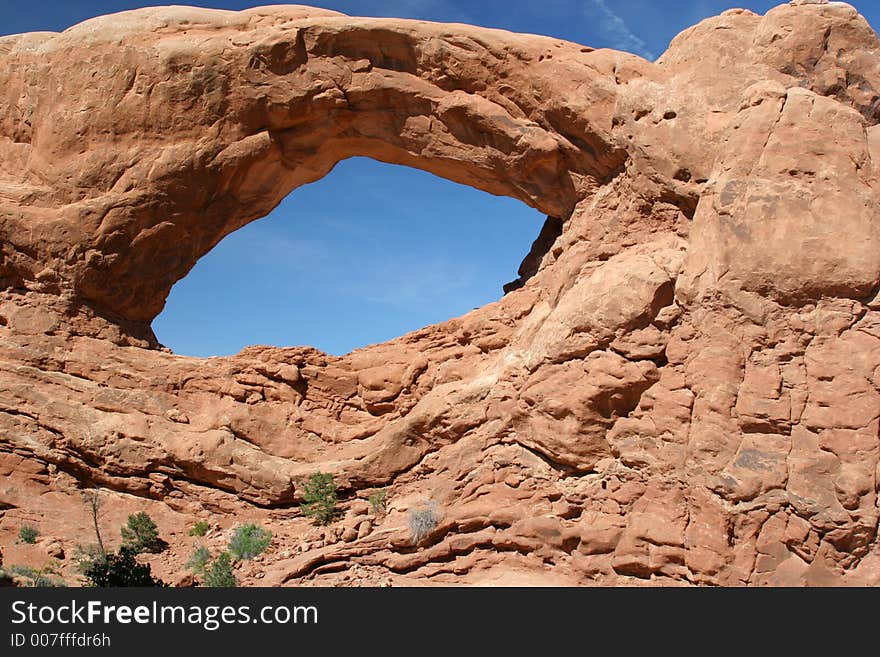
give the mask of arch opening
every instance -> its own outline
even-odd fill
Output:
[[[173,287],[163,310],[152,324],[158,340],[179,354],[203,357],[234,354],[249,345],[312,346],[335,356],[458,316],[496,300],[519,285],[517,275],[531,275],[534,257],[529,251],[539,234],[546,239],[545,215],[515,199],[492,195],[407,166],[392,165],[361,156],[340,162],[331,173],[318,181],[295,189],[270,214],[231,233],[202,258],[190,272]]]

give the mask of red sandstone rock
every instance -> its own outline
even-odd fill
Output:
[[[106,490],[105,524],[114,538],[127,513],[149,510],[172,548],[149,558],[160,577],[181,583],[195,542],[185,531],[199,518],[218,525],[204,540],[220,550],[235,523],[261,521],[276,534],[265,560],[238,571],[245,583],[410,584],[414,583],[811,585],[880,583],[880,303],[880,215],[877,211],[880,143],[880,42],[861,16],[844,3],[794,2],[761,15],[734,9],[682,32],[657,62],[546,38],[456,25],[352,17],[305,7],[264,7],[236,13],[183,7],[143,9],[87,21],[60,34],[40,33],[0,38],[0,541],[6,561],[49,559],[40,545],[27,554],[13,542],[21,521],[38,521],[54,554],[70,555],[92,532],[78,490],[95,483]],[[290,190],[326,175],[339,160],[357,155],[418,167],[486,191],[516,197],[553,217],[503,300],[439,325],[338,358],[307,348],[251,347],[234,357],[199,360],[160,350],[149,327],[174,283],[227,234],[269,212]],[[357,497],[348,514],[320,533],[287,505],[300,500],[303,481],[316,470],[333,473],[342,490]],[[439,522],[419,550],[413,551],[408,511],[431,502]],[[363,500],[384,487],[388,508],[374,515]]]

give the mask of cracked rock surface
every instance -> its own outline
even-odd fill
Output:
[[[90,20],[65,31],[0,37],[0,542],[6,562],[39,561],[90,539],[80,488],[102,487],[108,528],[140,509],[151,513],[172,548],[150,558],[158,575],[180,584],[194,541],[185,532],[199,518],[212,523],[205,543],[220,548],[234,523],[259,521],[276,534],[270,551],[236,573],[245,584],[880,585],[880,298],[880,41],[865,20],[846,3],[792,2],[761,15],[731,10],[682,32],[656,62],[552,39],[460,25],[350,17],[309,7],[277,6],[230,12],[182,7],[148,8]],[[354,155],[407,165],[532,205],[551,218],[507,296],[461,317],[337,358],[310,348],[251,347],[232,357],[201,359],[174,355],[158,345],[149,327],[174,283],[227,234],[266,214],[296,187],[323,177],[341,160]],[[304,479],[317,470],[335,475],[341,514],[326,528],[314,527],[298,510]],[[434,527],[414,546],[409,511],[430,507]],[[32,546],[14,542],[21,522],[36,522],[45,536]],[[364,500],[381,488],[388,507],[373,508]]]

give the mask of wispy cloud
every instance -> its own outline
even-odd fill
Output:
[[[265,269],[270,267],[279,268],[292,272],[308,272],[331,263],[335,256],[333,245],[322,240],[303,238],[297,239],[272,230],[262,230],[259,225],[242,229],[243,234],[237,235],[235,241],[228,244],[221,243],[217,248],[218,254],[238,263],[245,262],[251,267]]]
[[[612,10],[604,0],[589,0],[599,15],[599,26],[615,48],[637,54],[649,60],[655,60],[655,55],[648,50],[646,42],[634,33],[623,18]]]
[[[369,302],[401,310],[427,312],[442,307],[457,308],[462,298],[472,297],[474,293],[472,289],[478,277],[478,272],[442,257],[430,258],[405,258],[398,262],[376,263],[369,275],[360,279],[352,279],[339,287],[339,291]]]
[[[255,225],[242,229],[243,234],[237,236],[235,252],[227,254],[227,260],[234,260],[234,266],[263,272],[266,277],[275,279],[278,294],[298,295],[302,281],[309,281],[310,292],[356,303],[367,302],[400,311],[424,313],[446,306],[457,308],[459,299],[473,297],[475,284],[483,274],[474,267],[440,255],[433,256],[421,250],[414,252],[396,252],[383,242],[384,236],[375,234],[375,229],[362,222],[334,218],[325,220],[326,225],[346,237],[338,243],[319,237],[294,238],[279,231]],[[224,256],[225,245],[220,245],[215,256]],[[218,272],[222,272],[230,263],[218,263]]]

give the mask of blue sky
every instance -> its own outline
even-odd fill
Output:
[[[273,213],[227,237],[173,288],[165,309],[152,325],[160,341],[179,353],[200,356],[233,354],[249,344],[312,345],[336,355],[468,312],[501,296],[501,286],[516,277],[516,269],[540,229],[545,217],[517,201],[492,196],[418,171],[357,158],[342,162],[325,179],[294,191]],[[653,59],[660,55],[677,33],[702,19],[736,6],[763,13],[781,2],[761,0],[683,0],[675,2],[644,0],[314,0],[304,3],[362,16],[390,16],[465,23],[552,36],[596,47],[612,47]],[[0,35],[39,30],[59,31],[95,15],[172,2],[142,2],[126,0],[0,0]],[[178,4],[230,9],[270,4],[275,0],[262,2],[178,0]],[[880,0],[861,0],[853,3],[874,26],[880,25]]]

